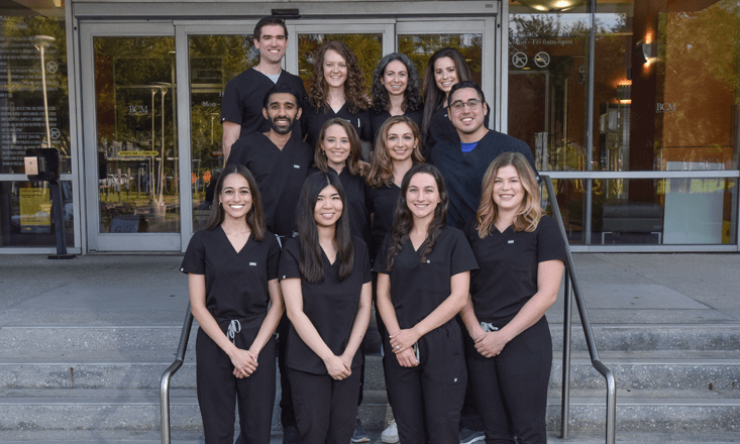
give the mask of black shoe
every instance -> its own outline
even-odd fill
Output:
[[[297,428],[294,426],[288,426],[284,427],[283,434],[283,444],[298,444],[299,438],[299,434]]]
[[[366,443],[370,441],[370,437],[369,436],[363,427],[361,422],[358,417],[356,420],[356,427],[352,436],[351,441],[353,443]]]
[[[474,431],[466,428],[462,428],[459,433],[459,438],[460,444],[470,444],[481,441],[485,440],[485,433],[482,431]]]

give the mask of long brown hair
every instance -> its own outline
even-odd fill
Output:
[[[315,56],[316,61],[313,66],[313,75],[310,87],[309,96],[310,104],[316,109],[328,111],[329,107],[328,98],[328,85],[324,77],[324,58],[327,51],[332,49],[344,58],[347,66],[347,78],[344,84],[345,99],[349,112],[354,114],[361,110],[366,110],[371,106],[371,102],[365,91],[364,75],[359,65],[357,57],[346,43],[339,41],[329,41],[320,47]]]
[[[336,117],[329,120],[323,125],[317,139],[314,158],[314,163],[317,168],[323,172],[329,171],[329,168],[326,155],[322,147],[328,128],[334,125],[338,125],[345,129],[350,144],[350,152],[346,162],[346,167],[352,175],[359,175],[364,176],[366,172],[366,168],[362,168],[360,165],[362,147],[360,139],[355,129],[349,122],[344,119]]]
[[[455,64],[458,80],[459,82],[472,80],[472,75],[469,67],[463,55],[456,48],[446,47],[435,52],[428,61],[425,71],[423,85],[423,92],[425,96],[425,105],[422,124],[422,132],[428,135],[431,118],[435,111],[443,105],[446,95],[437,85],[434,74],[434,65],[437,60],[446,57],[452,59]]]
[[[409,239],[409,234],[413,226],[413,217],[406,198],[411,179],[414,175],[424,173],[429,174],[435,179],[440,197],[440,201],[435,208],[433,218],[428,228],[427,237],[420,247],[422,263],[426,262],[426,256],[432,252],[438,238],[446,225],[449,198],[442,174],[436,167],[430,164],[419,164],[411,168],[405,175],[402,182],[400,194],[395,207],[393,224],[391,232],[391,244],[386,255],[387,271],[391,271],[396,256],[401,252],[404,243]]]
[[[205,229],[214,229],[224,221],[225,213],[220,201],[220,195],[223,189],[223,184],[226,178],[233,174],[238,174],[242,176],[247,180],[250,192],[252,196],[252,207],[246,216],[246,222],[250,229],[252,237],[258,241],[262,241],[264,237],[266,229],[266,225],[261,200],[261,196],[255,179],[251,172],[244,166],[239,164],[226,165],[216,183],[211,212],[207,221]]]
[[[393,125],[400,123],[405,123],[411,128],[416,144],[412,152],[411,158],[413,162],[419,164],[425,161],[422,155],[422,143],[420,131],[416,123],[411,119],[403,114],[399,116],[393,116],[387,119],[380,128],[378,134],[371,160],[371,164],[367,179],[368,185],[377,188],[384,186],[389,186],[394,182],[392,160],[389,155],[386,143],[388,132]]]
[[[519,152],[505,152],[498,156],[489,166],[483,178],[481,202],[476,217],[478,227],[477,231],[480,238],[484,238],[491,232],[492,228],[498,217],[498,208],[493,199],[493,193],[496,175],[501,167],[512,166],[516,169],[525,192],[520,211],[516,215],[513,226],[515,231],[522,231],[531,232],[535,230],[540,220],[545,213],[540,204],[540,193],[534,171],[525,157]]]

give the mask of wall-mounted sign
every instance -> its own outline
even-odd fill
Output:
[[[677,103],[673,102],[675,103],[656,103],[656,113],[666,113],[675,112],[677,108]]]
[[[129,105],[128,108],[128,114],[131,115],[135,115],[140,116],[149,114],[148,107],[149,106],[141,105]]]
[[[51,205],[49,197],[49,188],[22,188],[19,190],[20,206],[20,220],[22,233],[50,233],[50,217]]]

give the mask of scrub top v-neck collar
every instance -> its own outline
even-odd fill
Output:
[[[247,240],[239,251],[237,251],[230,239],[223,229],[222,225],[219,224],[218,228],[222,234],[228,244],[236,255],[240,255],[247,250],[252,242],[253,236],[251,232],[250,233]]]

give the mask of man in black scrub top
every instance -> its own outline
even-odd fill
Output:
[[[449,96],[448,116],[457,131],[459,141],[441,140],[431,152],[428,162],[434,164],[442,172],[449,194],[449,206],[447,223],[460,229],[464,229],[467,222],[475,217],[481,199],[481,184],[486,170],[492,161],[504,152],[519,152],[523,154],[537,173],[531,150],[525,142],[499,132],[487,129],[483,122],[489,111],[482,90],[474,81],[465,81],[452,86]]]
[[[272,86],[264,97],[263,114],[271,126],[267,133],[255,132],[237,140],[226,164],[240,164],[246,166],[253,174],[262,195],[264,214],[268,230],[277,235],[282,242],[286,238],[293,237],[296,225],[295,211],[302,187],[314,155],[313,151],[294,131],[294,124],[301,114],[299,94],[286,85],[277,84]],[[284,444],[297,442],[297,432],[290,387],[286,377],[285,358],[285,344],[289,323],[285,315],[277,329],[280,338],[279,343],[279,364],[281,372],[282,398],[280,402],[281,410],[281,419],[284,430]]]
[[[255,66],[245,71],[227,83],[222,102],[221,114],[223,129],[223,150],[225,159],[228,159],[233,143],[238,139],[256,131],[267,132],[271,126],[262,113],[264,95],[274,85],[288,85],[299,94],[299,104],[303,105],[308,98],[302,80],[298,77],[282,70],[281,61],[285,54],[288,43],[288,31],[282,19],[272,16],[261,18],[254,30],[254,46],[259,50],[260,62]],[[296,129],[300,134],[300,125],[296,125]]]

